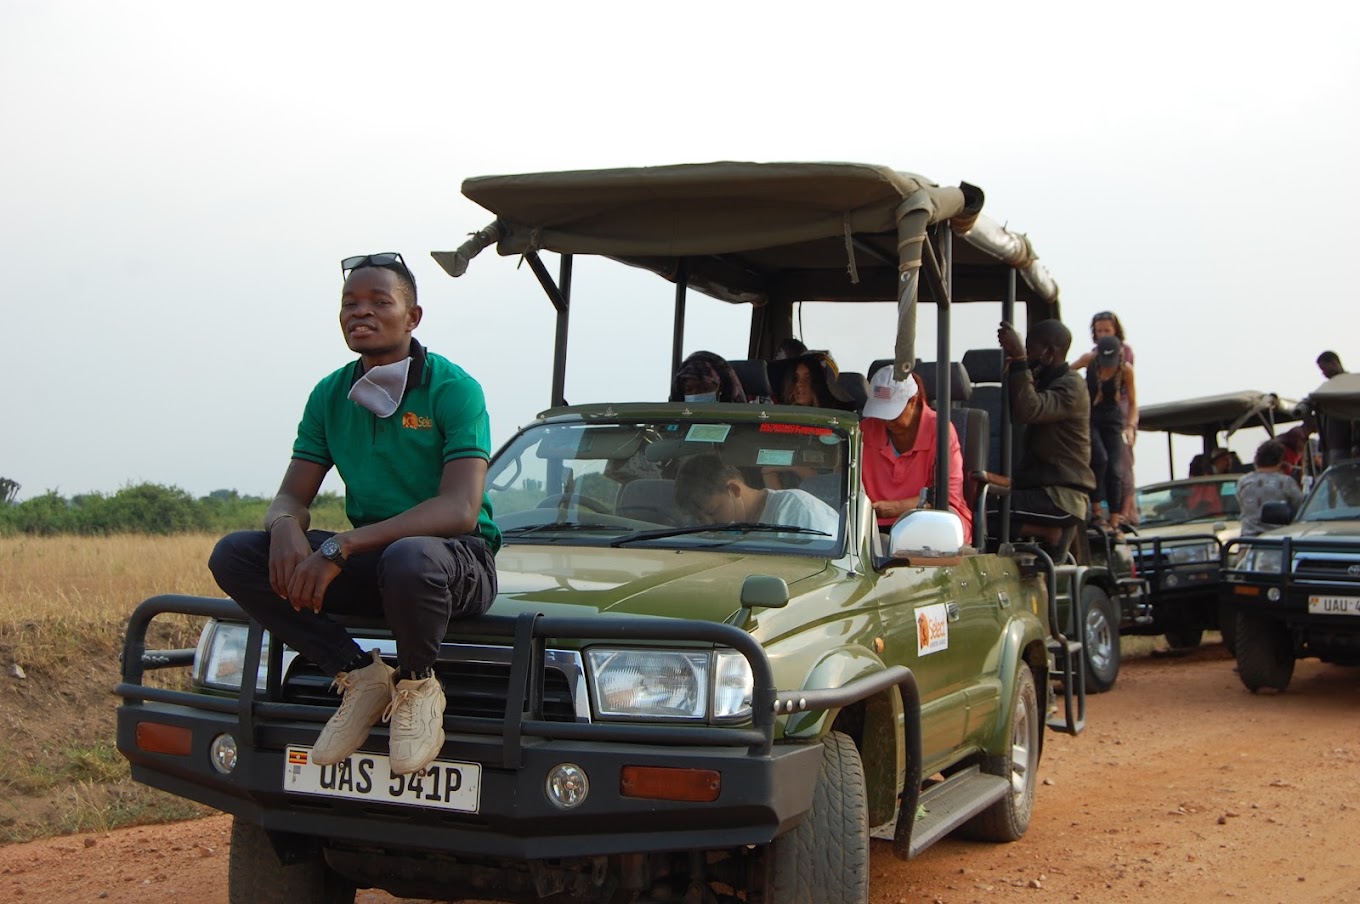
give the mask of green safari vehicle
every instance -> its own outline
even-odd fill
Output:
[[[165,596],[143,602],[130,621],[120,686],[119,745],[138,780],[234,814],[229,897],[232,902],[347,902],[367,886],[425,899],[568,903],[868,902],[870,834],[891,838],[895,854],[908,859],[953,831],[1000,843],[1022,837],[1032,817],[1045,726],[1076,734],[1085,722],[1081,644],[1058,631],[1057,567],[1036,547],[987,534],[984,497],[1005,490],[977,466],[966,475],[979,529],[969,538],[954,512],[918,509],[881,533],[861,486],[862,438],[855,411],[762,404],[659,402],[664,386],[637,389],[642,397],[566,406],[563,396],[573,255],[596,254],[656,272],[675,287],[674,360],[680,360],[688,290],[751,308],[750,360],[765,359],[792,332],[794,304],[805,301],[897,303],[896,365],[903,374],[914,360],[917,294],[939,308],[939,378],[949,366],[948,306],[958,300],[1027,305],[1030,320],[1057,315],[1056,288],[1024,239],[981,216],[982,192],[971,186],[941,187],[915,175],[860,164],[716,164],[468,179],[463,191],[497,217],[458,251],[434,255],[455,276],[487,245],[528,262],[559,317],[551,406],[494,454],[487,485],[506,544],[497,559],[501,593],[485,617],[451,625],[435,668],[447,692],[446,745],[425,775],[392,777],[382,725],[347,763],[318,768],[306,753],[337,703],[326,677],[250,623],[232,601]],[[823,519],[807,524],[696,518],[676,503],[675,475],[693,456],[716,452],[757,488],[766,468],[799,468]],[[207,617],[196,651],[147,651],[147,625],[167,611]],[[395,646],[381,624],[352,621],[350,631],[390,656]],[[190,690],[151,686],[149,671],[189,667]],[[964,412],[962,421],[986,451],[986,419]],[[935,495],[948,490],[948,457],[937,468]],[[560,255],[556,280],[541,256]],[[951,410],[946,378],[936,405]]]

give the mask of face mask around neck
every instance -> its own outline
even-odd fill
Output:
[[[380,418],[386,418],[395,413],[403,396],[411,361],[409,357],[398,362],[369,368],[351,388],[348,398]]]

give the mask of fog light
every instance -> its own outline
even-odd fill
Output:
[[[1171,574],[1166,576],[1165,582],[1168,587],[1176,587],[1180,582],[1179,575]]]
[[[1267,590],[1267,598],[1272,602],[1278,602],[1281,597],[1281,590],[1277,587],[1272,587]]]
[[[211,743],[209,749],[210,762],[215,770],[224,775],[229,774],[236,768],[238,757],[238,750],[237,743],[231,734],[222,734],[215,737]]]
[[[554,805],[564,810],[573,808],[584,802],[589,792],[589,784],[587,776],[582,768],[573,763],[562,763],[549,770],[545,785],[548,798]]]

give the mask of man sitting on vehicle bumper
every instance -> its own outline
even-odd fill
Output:
[[[344,698],[309,754],[312,762],[326,766],[345,760],[360,747],[379,718],[390,721],[390,766],[394,775],[423,771],[437,756],[443,742],[444,691],[432,669],[450,619],[483,614],[497,593],[494,555],[501,541],[484,487],[489,455],[489,423],[481,386],[456,365],[425,350],[411,335],[422,318],[413,277],[397,253],[346,258],[339,320],[348,346],[361,357],[321,380],[307,400],[289,467],[265,518],[265,531],[237,531],[218,542],[208,564],[220,587],[269,632],[332,675]],[[373,652],[365,653],[329,613],[385,617],[396,639],[398,675]],[[309,531],[309,508],[332,465],[345,481],[347,515],[354,528],[345,532]]]
[[[1010,323],[1002,322],[997,337],[1007,357],[1011,408],[1016,421],[1026,426],[1019,463],[1014,470],[1011,494],[1012,517],[1020,534],[1039,538],[1056,562],[1064,558],[1078,527],[1086,522],[1090,495],[1097,484],[1091,467],[1090,404],[1086,383],[1065,363],[1072,335],[1059,320],[1037,322],[1023,342]]]

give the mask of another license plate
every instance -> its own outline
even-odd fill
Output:
[[[336,765],[319,766],[309,761],[309,747],[288,746],[284,764],[283,789],[287,792],[439,809],[468,813],[478,813],[480,794],[480,764],[434,760],[423,775],[391,775],[387,755],[360,751]]]
[[[1308,608],[1310,614],[1339,615],[1345,615],[1360,616],[1360,597],[1326,596],[1314,595],[1309,597]]]

